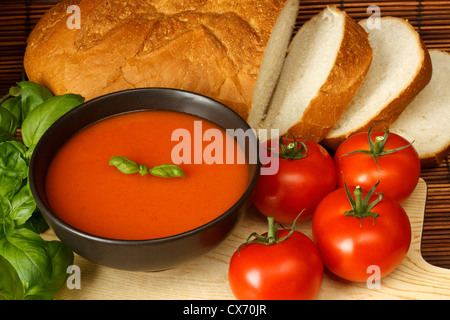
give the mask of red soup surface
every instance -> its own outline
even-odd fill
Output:
[[[46,192],[50,208],[60,219],[77,228],[88,233],[108,238],[131,240],[151,239],[171,236],[191,230],[213,220],[232,206],[244,194],[249,177],[248,165],[238,161],[208,164],[203,161],[199,163],[194,161],[195,152],[209,148],[207,153],[215,157],[220,150],[212,148],[214,137],[204,141],[194,138],[200,123],[202,135],[209,129],[220,130],[223,136],[223,158],[229,145],[234,145],[234,156],[243,156],[243,152],[237,144],[235,139],[221,128],[210,122],[195,116],[169,111],[140,111],[115,116],[98,122],[80,131],[64,144],[55,156],[49,167],[46,179]],[[182,156],[188,155],[190,150],[192,158],[191,164],[181,163],[177,165],[185,172],[185,178],[163,178],[150,175],[125,174],[109,164],[109,159],[114,156],[122,156],[149,167],[165,164],[173,164],[171,156],[173,148]],[[182,138],[172,140],[172,133],[178,129],[191,134],[188,145]],[[180,148],[182,144],[191,146],[191,150]]]

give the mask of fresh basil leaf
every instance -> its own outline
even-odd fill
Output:
[[[154,167],[150,169],[149,173],[155,176],[159,177],[168,178],[181,177],[185,177],[184,173],[182,169],[175,165],[160,165]]]
[[[68,275],[67,272],[67,268],[74,263],[74,255],[72,251],[65,245],[59,241],[47,241],[48,247],[48,253],[52,260],[52,274],[54,277],[66,279]],[[60,283],[58,286],[62,285]]]
[[[51,260],[52,268],[51,276],[45,282],[37,284],[27,284],[27,287],[25,299],[29,300],[34,299],[51,299],[55,295],[65,282],[68,276],[67,271],[68,267],[73,264],[74,258],[73,252],[66,247],[61,241],[51,241],[47,243],[47,251],[48,255]]]
[[[66,95],[55,96],[50,98],[30,112],[23,122],[22,127],[22,136],[24,143],[28,148],[33,149],[36,145],[41,137],[52,124],[63,115],[72,109],[84,102],[84,98],[82,96],[74,94],[64,94]]]
[[[15,269],[23,283],[24,282],[34,284],[38,284],[42,283],[51,277],[52,271],[52,263],[47,252],[47,242],[39,235],[25,228],[14,229],[13,234],[0,238],[0,254],[8,260]]]
[[[11,203],[9,200],[2,196],[0,196],[0,238],[12,234],[13,231],[15,227],[15,224],[13,219],[11,216],[11,212],[12,208]]]
[[[2,107],[0,107],[0,142],[4,141],[8,141],[12,139],[15,135],[16,131],[19,126],[19,122],[18,121],[13,114],[6,109]]]
[[[19,87],[15,87],[15,86],[10,88],[8,93],[2,97],[0,97],[0,105],[1,105],[6,101],[11,98],[20,97],[21,95],[21,90]]]
[[[19,125],[19,127],[22,121],[22,110],[21,97],[15,97],[7,100],[1,104],[1,107],[9,111],[16,119]]]
[[[32,215],[21,227],[26,228],[38,234],[40,234],[46,231],[49,227],[38,207],[36,207],[36,208]]]
[[[32,215],[36,208],[36,203],[33,197],[28,183],[20,189],[18,193],[15,194],[11,201],[11,211],[10,215],[13,220],[17,226],[23,225]]]
[[[13,197],[15,193],[21,189],[24,180],[27,176],[28,172],[28,167],[26,161],[22,157],[22,151],[16,142],[7,141],[0,143],[0,196],[4,196],[9,199]]]
[[[24,81],[17,83],[21,90],[22,114],[22,121],[38,106],[50,98],[53,97],[53,93],[46,87],[31,81]]]
[[[15,268],[9,263],[7,259],[0,255],[0,300],[24,300],[24,289],[21,281]]]
[[[127,174],[133,174],[139,172],[140,169],[138,164],[132,160],[129,159],[125,157],[117,156],[112,156],[109,162],[109,165],[112,166],[116,167],[120,172]]]
[[[20,97],[22,92],[21,88],[17,86],[14,86],[9,89],[9,95],[13,97]]]
[[[6,142],[11,145],[17,149],[20,153],[20,154],[24,160],[25,158],[28,150],[26,146],[20,142],[14,140]]]

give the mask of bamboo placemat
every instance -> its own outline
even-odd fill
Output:
[[[425,260],[431,264],[450,269],[450,155],[438,168],[426,169],[422,169],[422,177],[427,184],[428,190],[427,196],[421,247],[422,254]]]
[[[344,10],[353,18],[357,20],[368,18],[379,9],[380,16],[397,16],[408,20],[417,30],[429,49],[438,49],[450,51],[450,1],[429,0],[425,1],[392,1],[388,0],[372,1],[337,0],[327,1],[302,0],[296,25],[296,31],[306,21],[329,5],[335,5]],[[0,5],[0,96],[5,95],[11,85],[22,79],[22,64],[27,36],[42,15],[51,7],[61,1],[55,0],[1,0]],[[436,168],[422,170],[422,178],[427,182],[428,190],[422,239],[422,254],[425,260],[436,266],[450,269],[450,156],[445,162]]]

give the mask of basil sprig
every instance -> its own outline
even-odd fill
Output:
[[[168,178],[185,177],[183,170],[176,165],[166,164],[155,166],[149,169],[146,165],[138,164],[134,161],[122,156],[114,156],[109,160],[109,165],[116,167],[120,172],[127,174],[133,174],[138,173],[142,176],[149,174],[157,177]]]
[[[10,88],[9,93],[0,99],[0,300],[7,299],[19,300],[52,299],[54,294],[60,289],[68,276],[67,267],[74,263],[74,253],[60,241],[46,241],[40,236],[48,227],[31,193],[28,174],[30,158],[37,143],[43,134],[57,119],[70,110],[81,104],[85,100],[82,96],[74,94],[55,95],[45,86],[29,81],[23,81]],[[16,137],[17,128],[21,128],[21,137]]]

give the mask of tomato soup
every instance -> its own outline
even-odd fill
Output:
[[[191,230],[213,220],[230,208],[245,192],[249,177],[249,169],[247,163],[233,162],[198,163],[194,162],[177,164],[184,172],[185,177],[169,178],[156,177],[151,175],[125,174],[109,164],[110,157],[122,156],[149,167],[173,163],[171,154],[175,147],[179,149],[181,141],[172,141],[173,131],[181,129],[194,135],[194,128],[201,120],[201,129],[203,133],[210,129],[220,130],[223,135],[223,146],[232,144],[235,148],[236,157],[243,156],[243,152],[233,137],[211,122],[191,115],[169,111],[139,111],[115,116],[100,121],[80,131],[65,143],[52,160],[46,176],[46,191],[49,207],[60,219],[82,231],[102,237],[127,240],[153,239],[175,235]],[[206,150],[211,142],[203,141],[202,149],[192,145],[192,158],[195,150]],[[192,138],[192,144],[199,141]],[[183,149],[181,153],[190,151]]]

